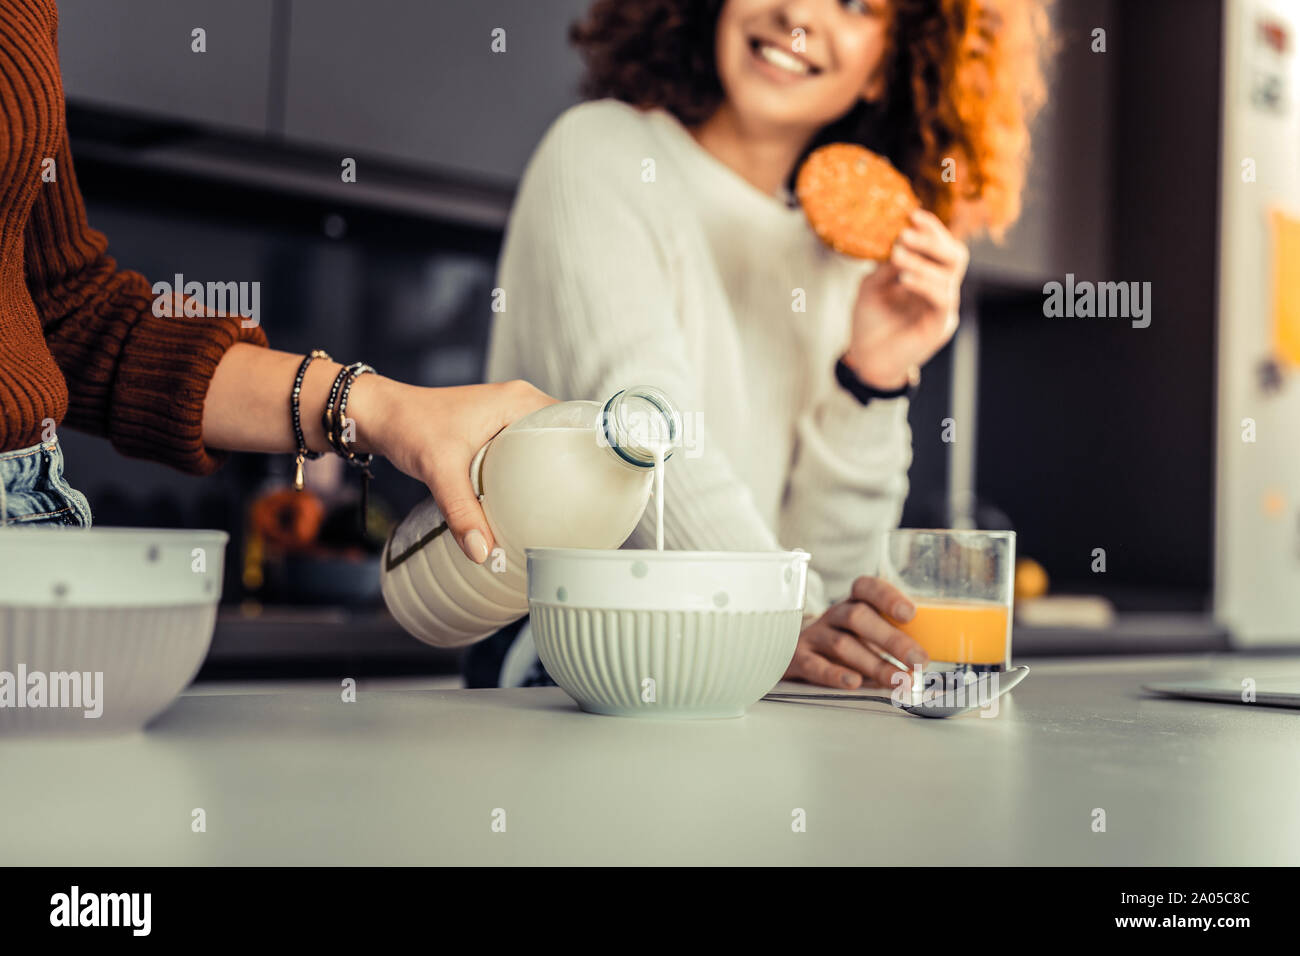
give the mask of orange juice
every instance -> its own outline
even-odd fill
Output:
[[[1006,660],[1008,632],[1008,609],[1004,604],[991,602],[928,599],[914,601],[916,612],[911,621],[905,623],[893,622],[901,630],[917,641],[934,661],[968,664],[1003,664]]]

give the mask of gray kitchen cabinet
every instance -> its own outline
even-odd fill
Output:
[[[256,133],[266,133],[271,82],[274,3],[267,0],[58,0],[60,60],[66,97],[71,102]],[[196,27],[205,30],[206,52],[192,51],[192,32]]]
[[[591,0],[476,0],[472,3],[446,2],[412,3],[407,0],[312,0],[291,4],[284,133],[288,140],[340,150],[342,155],[375,156],[513,186],[548,124],[565,108],[576,101],[582,62],[566,40],[570,24],[589,8]],[[493,52],[493,30],[504,30],[505,52]]]

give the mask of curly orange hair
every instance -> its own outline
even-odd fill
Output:
[[[858,142],[888,157],[909,179],[922,202],[958,234],[969,236],[985,231],[999,239],[1019,216],[1030,151],[1029,122],[1047,98],[1043,64],[1050,50],[1046,0],[890,0],[885,100],[877,103],[860,102],[848,114],[821,130],[808,149],[836,141]],[[643,108],[663,107],[688,126],[707,120],[724,97],[714,58],[714,30],[725,0],[599,0],[570,34],[588,62],[584,91],[589,97],[613,97]]]
[[[915,126],[913,136],[900,159],[922,201],[946,223],[968,234],[985,229],[999,239],[1018,217],[1030,154],[1029,122],[1047,99],[1041,62],[1049,47],[1046,8],[1037,0],[895,0],[890,69],[891,91],[907,85]]]

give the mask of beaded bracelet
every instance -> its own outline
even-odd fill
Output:
[[[360,527],[364,535],[367,526],[368,484],[373,475],[369,469],[374,456],[369,453],[362,454],[348,448],[349,441],[346,435],[346,410],[352,386],[360,375],[374,372],[374,368],[359,361],[340,369],[332,383],[326,403],[321,415],[322,427],[331,450],[342,458],[349,466],[360,469],[362,474]],[[294,488],[300,492],[304,486],[304,462],[321,458],[323,453],[308,450],[301,424],[300,398],[302,386],[308,366],[316,358],[332,359],[324,350],[314,350],[300,362],[291,396],[291,418],[297,449]]]
[[[344,366],[337,374],[333,382],[321,417],[322,425],[327,441],[336,453],[341,453],[334,443],[333,437],[334,427],[334,413],[336,400],[344,382],[348,377],[351,366]]]
[[[350,464],[355,464],[359,467],[364,467],[370,463],[372,456],[368,454],[360,455],[347,449],[348,442],[345,432],[347,405],[351,390],[356,381],[361,375],[375,371],[371,366],[358,362],[347,367],[348,376],[338,394],[335,409],[332,414],[333,422],[333,432],[329,437],[330,443],[334,450]]]
[[[363,536],[367,529],[368,495],[369,482],[373,476],[370,467],[374,456],[369,453],[358,453],[349,449],[346,434],[346,411],[351,389],[361,375],[374,372],[373,367],[357,361],[344,369],[336,381],[340,387],[331,397],[331,404],[328,410],[332,426],[327,432],[327,439],[334,451],[350,466],[361,471],[360,528]]]
[[[316,460],[323,456],[323,452],[313,452],[308,449],[301,423],[301,413],[300,400],[302,386],[308,366],[317,358],[332,360],[328,353],[322,350],[313,350],[304,357],[298,368],[293,385],[291,396],[291,421],[297,447],[295,464],[294,489],[301,492],[304,487],[304,465],[306,460]]]

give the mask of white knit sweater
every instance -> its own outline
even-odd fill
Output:
[[[509,223],[497,282],[506,299],[493,330],[487,370],[490,381],[524,378],[557,398],[603,400],[624,386],[653,385],[662,388],[683,410],[687,446],[674,451],[666,471],[665,548],[733,551],[802,548],[811,553],[807,617],[846,595],[855,576],[875,571],[880,534],[900,520],[911,456],[906,400],[875,401],[863,407],[834,381],[833,365],[847,343],[857,284],[872,267],[826,250],[808,227],[800,210],[761,192],[706,151],[675,118],[663,111],[644,112],[609,99],[573,107],[555,121],[529,163]],[[627,546],[654,548],[654,509],[650,507]]]

